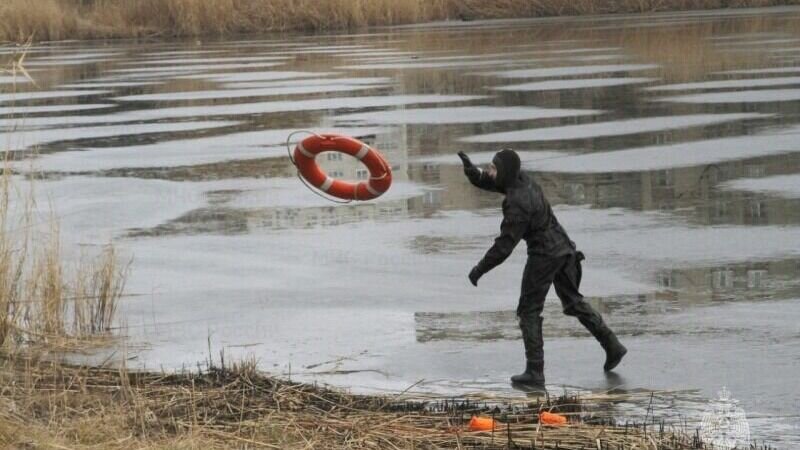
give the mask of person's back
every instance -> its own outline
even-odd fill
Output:
[[[542,325],[541,313],[550,284],[554,284],[565,314],[575,316],[595,337],[606,351],[605,371],[609,371],[619,363],[627,351],[593,308],[584,301],[579,289],[582,273],[581,262],[584,258],[557,219],[540,186],[529,176],[521,172],[519,156],[513,150],[505,149],[496,154],[488,171],[484,171],[474,166],[464,152],[459,152],[466,175],[472,184],[481,189],[504,194],[505,198],[502,205],[503,217],[501,232],[485,255],[469,274],[470,281],[476,286],[481,276],[503,262],[511,253],[519,241],[525,239],[528,249],[528,258],[523,274],[522,287],[517,310],[524,342],[527,363],[525,373],[511,377],[513,382],[527,387],[544,388]]]

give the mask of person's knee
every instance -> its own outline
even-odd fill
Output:
[[[588,311],[588,305],[582,300],[577,300],[563,305],[563,314],[570,316],[578,316],[584,314]]]
[[[522,305],[517,309],[517,314],[518,318],[521,323],[530,321],[531,322],[535,321],[540,319],[543,309],[541,305]]]

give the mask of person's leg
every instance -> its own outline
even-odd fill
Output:
[[[523,274],[521,286],[521,292],[517,309],[517,314],[525,348],[526,364],[526,370],[522,374],[513,376],[510,380],[514,383],[544,387],[543,362],[542,312],[546,295],[549,290],[558,269],[563,263],[561,258],[549,258],[542,256],[529,256]]]
[[[604,370],[608,371],[614,368],[620,361],[627,351],[625,347],[620,343],[612,330],[608,327],[599,313],[586,302],[579,290],[582,274],[581,260],[583,254],[577,253],[569,256],[564,264],[556,274],[554,278],[554,284],[557,294],[561,300],[564,314],[576,317],[580,322],[598,341],[606,352],[607,357],[604,366]]]

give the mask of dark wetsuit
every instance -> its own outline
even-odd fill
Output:
[[[599,314],[585,301],[579,290],[582,273],[581,262],[584,258],[556,218],[540,186],[524,173],[511,169],[512,173],[501,173],[503,167],[499,166],[496,180],[477,168],[465,171],[471,183],[480,189],[506,194],[502,205],[503,217],[500,234],[476,267],[480,276],[503,262],[511,253],[521,239],[526,240],[528,257],[523,274],[517,310],[528,362],[543,361],[542,319],[541,314],[546,296],[552,283],[562,304],[564,314],[576,317],[601,344],[612,333]]]

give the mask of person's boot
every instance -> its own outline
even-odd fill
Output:
[[[537,389],[544,390],[545,386],[545,379],[543,371],[543,361],[527,361],[525,371],[522,373],[511,377],[512,384],[521,386],[522,387],[530,389]]]
[[[613,332],[611,332],[601,339],[599,339],[601,345],[606,353],[606,359],[604,365],[604,371],[608,372],[614,369],[620,362],[627,352],[626,347],[620,343],[616,336]]]

